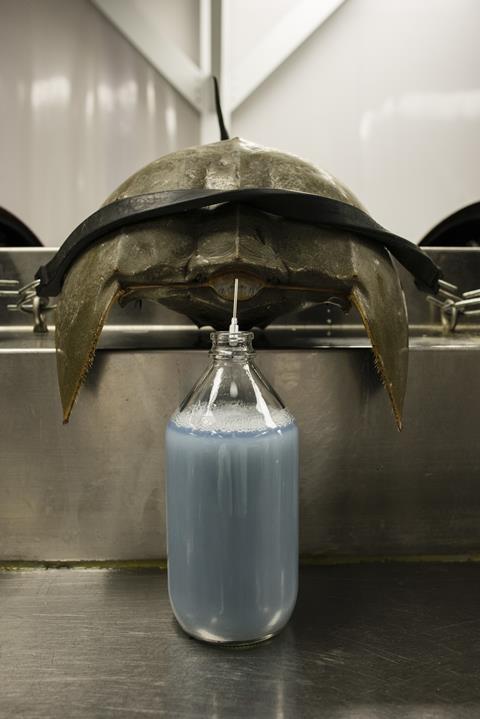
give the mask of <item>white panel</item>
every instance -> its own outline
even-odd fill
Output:
[[[234,68],[240,64],[245,57],[261,43],[266,34],[268,34],[273,25],[280,21],[298,2],[298,0],[259,0],[227,0],[228,4],[229,19],[231,26],[228,44],[226,48],[227,60],[230,66]]]
[[[304,156],[330,171],[346,182],[367,206],[376,219],[390,229],[417,241],[438,221],[460,207],[480,199],[480,47],[477,40],[480,23],[480,3],[475,0],[358,0],[349,0],[233,114],[233,133]]]
[[[163,23],[158,15],[147,11],[152,9],[152,5],[144,5],[143,0],[92,0],[96,6],[112,23],[179,92],[198,110],[202,110],[202,101],[203,75],[198,66],[175,42],[177,32],[173,34],[173,40],[169,37],[173,19],[171,17],[168,25]]]
[[[231,69],[231,86],[228,100],[232,111],[236,108],[326,20],[345,0],[302,0],[296,2],[290,11],[274,24],[240,62]]]
[[[16,214],[28,224],[48,246],[59,245],[76,225],[99,206],[117,185],[141,166],[167,152],[199,142],[199,116],[87,0],[43,0],[39,2],[24,0],[0,0],[0,67],[9,70],[0,74],[0,204]]]
[[[200,4],[201,0],[128,0],[135,8],[135,12],[144,17],[160,35],[166,35],[169,41],[183,51],[195,64],[200,65],[199,33],[198,32]]]

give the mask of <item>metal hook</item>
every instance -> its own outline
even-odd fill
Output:
[[[16,297],[17,301],[13,304],[8,304],[6,308],[10,311],[20,311],[33,315],[33,332],[43,334],[49,332],[46,320],[46,313],[56,308],[56,305],[49,305],[49,297],[41,297],[37,295],[36,289],[41,281],[37,279],[18,289],[6,290],[0,290],[0,296],[12,297]],[[0,286],[14,287],[18,287],[19,282],[15,280],[0,280]]]
[[[457,286],[440,279],[438,295],[441,297],[426,296],[427,301],[440,309],[441,322],[443,327],[446,331],[453,332],[457,325],[460,315],[470,316],[475,315],[480,315],[480,289],[472,290],[460,294]]]

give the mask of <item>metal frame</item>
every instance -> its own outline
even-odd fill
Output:
[[[296,3],[249,54],[238,68],[230,68],[225,61],[225,47],[228,41],[230,29],[228,14],[229,2],[224,0],[200,0],[200,61],[199,66],[166,37],[161,35],[139,14],[131,0],[90,0],[106,17],[146,58],[201,115],[201,143],[208,143],[218,138],[218,128],[213,106],[210,76],[215,75],[219,82],[225,122],[229,126],[232,112],[248,97],[343,4],[346,0],[302,0]]]

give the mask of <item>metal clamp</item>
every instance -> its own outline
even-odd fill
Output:
[[[41,281],[37,279],[18,289],[19,282],[16,280],[0,280],[0,288],[4,287],[6,289],[0,289],[0,297],[15,297],[17,301],[13,304],[8,304],[7,309],[11,311],[20,311],[33,315],[33,331],[36,333],[48,333],[48,328],[45,315],[56,308],[56,305],[49,305],[49,297],[41,297],[37,295],[36,289]]]
[[[480,315],[480,289],[472,290],[459,294],[459,290],[457,286],[440,279],[438,295],[444,300],[431,296],[427,296],[427,301],[440,308],[442,325],[445,330],[453,332],[457,325],[460,316],[476,316]]]

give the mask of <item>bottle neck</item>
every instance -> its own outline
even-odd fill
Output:
[[[239,332],[231,334],[225,330],[220,332],[212,332],[210,336],[212,343],[210,354],[215,362],[226,360],[232,360],[242,362],[247,362],[253,358],[255,354],[252,344],[254,334],[251,332]]]
[[[254,336],[252,332],[215,332],[211,334],[212,346],[210,351],[211,363],[179,407],[179,413],[190,412],[188,422],[198,421],[204,426],[206,422],[214,421],[215,417],[219,427],[225,426],[222,423],[226,413],[229,417],[234,413],[248,413],[258,418],[259,414],[263,416],[263,425],[267,428],[275,426],[274,410],[285,410],[283,403],[253,362],[254,353],[252,342]]]

